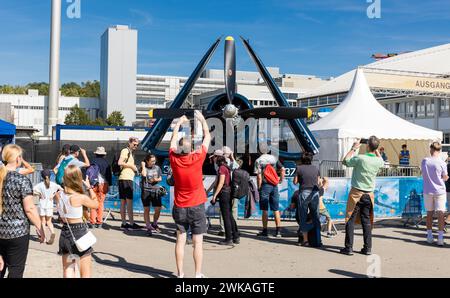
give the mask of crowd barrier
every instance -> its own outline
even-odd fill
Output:
[[[374,214],[376,218],[402,217],[408,219],[413,218],[420,218],[424,213],[422,186],[423,182],[421,177],[378,177],[376,181]],[[323,201],[329,212],[332,219],[344,219],[348,194],[351,188],[351,178],[329,178],[329,187],[324,194]],[[279,187],[280,199],[280,209],[282,218],[286,220],[295,220],[295,211],[290,208],[291,199],[298,186],[293,184],[293,178],[290,177],[285,179]],[[120,201],[118,188],[117,177],[113,177],[113,184],[110,188],[105,201],[105,210],[120,211]],[[163,179],[160,184],[165,187],[168,191],[167,195],[162,198],[162,214],[171,214],[173,206],[174,193],[173,188],[168,185],[166,180],[167,176],[163,174]],[[140,183],[141,177],[137,176],[134,180],[134,189],[133,208],[136,213],[143,213],[143,206],[141,200],[141,196]],[[207,202],[205,206],[209,217],[218,217],[220,213],[218,209],[218,204],[211,206],[210,202],[213,194],[209,193]],[[37,166],[35,173],[29,176],[34,185],[41,181],[40,175],[41,167]],[[243,219],[245,206],[245,199],[238,200],[238,216]],[[215,176],[204,176],[204,186],[206,190],[215,181]],[[262,216],[257,203],[257,210],[251,218],[258,219]],[[253,176],[252,179],[257,180]]]
[[[377,218],[420,216],[424,213],[422,189],[422,178],[418,177],[380,177],[376,179],[375,200],[374,213]],[[329,178],[329,187],[324,194],[323,201],[333,219],[344,219],[348,194],[351,188],[351,178]],[[290,209],[291,198],[296,190],[298,189],[298,185],[293,185],[293,178],[288,178],[279,186],[280,200],[280,209],[283,220],[295,220],[295,211]],[[115,211],[120,211],[120,201],[116,179],[114,179],[113,185],[110,189],[105,202],[105,208]],[[173,203],[173,187],[168,187],[165,174],[161,183],[168,190],[168,194],[162,198],[162,214],[171,214]],[[136,212],[143,212],[143,207],[141,202],[140,177],[135,177],[134,184],[135,191],[134,192],[133,207]],[[212,197],[212,193],[210,193],[205,207],[212,217],[219,216],[218,209],[218,204],[213,208],[209,202]],[[245,205],[244,199],[239,201],[238,214],[240,218],[243,218]],[[205,176],[204,181],[205,188],[208,188],[214,180],[215,176]],[[258,219],[262,216],[258,205],[258,211],[253,214],[252,218]]]

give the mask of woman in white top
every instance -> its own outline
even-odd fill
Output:
[[[58,210],[64,223],[61,233],[59,244],[59,254],[62,255],[64,278],[75,278],[73,269],[70,267],[74,264],[69,260],[69,256],[77,255],[80,259],[79,265],[81,278],[89,278],[91,275],[91,258],[92,248],[87,249],[86,251],[80,252],[77,247],[68,226],[69,224],[74,237],[78,240],[88,232],[87,226],[83,221],[83,207],[95,209],[99,206],[97,198],[88,180],[83,181],[81,170],[74,165],[70,165],[65,169],[63,181],[64,181],[64,191],[58,193],[55,197],[57,202]],[[89,196],[84,195],[83,187],[83,183],[89,191]]]
[[[41,218],[42,228],[44,232],[46,224],[49,230],[50,230],[51,236],[47,243],[49,245],[53,244],[55,237],[55,233],[54,228],[52,223],[53,213],[54,197],[58,191],[63,190],[60,186],[55,183],[50,181],[50,171],[46,169],[41,172],[42,182],[38,184],[33,188],[33,192],[35,196],[39,197],[39,214]]]

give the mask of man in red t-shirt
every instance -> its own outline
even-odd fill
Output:
[[[191,138],[185,137],[178,141],[178,131],[183,123],[189,123],[189,119],[185,116],[181,117],[173,130],[169,153],[169,158],[174,180],[174,205],[172,214],[177,227],[177,240],[175,250],[178,277],[184,277],[183,265],[184,255],[184,251],[188,229],[190,228],[193,236],[195,272],[197,278],[204,277],[201,271],[202,267],[203,251],[202,245],[203,241],[203,234],[207,231],[205,209],[204,203],[208,200],[204,189],[202,168],[209,146],[211,138],[208,125],[205,119],[201,113],[196,110],[195,115],[196,121],[200,122],[203,130],[203,141],[201,147],[192,152]]]

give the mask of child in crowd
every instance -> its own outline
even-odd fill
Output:
[[[45,227],[46,225],[51,234],[50,238],[47,242],[48,245],[52,245],[55,239],[55,234],[54,227],[52,223],[53,214],[54,198],[56,193],[63,189],[55,183],[50,181],[50,176],[51,174],[49,170],[46,169],[41,172],[42,182],[38,184],[34,187],[33,192],[35,196],[39,197],[39,214],[41,218],[42,230],[45,231]]]
[[[332,237],[336,235],[332,230],[333,221],[332,221],[328,211],[326,207],[323,202],[323,198],[324,194],[328,187],[329,183],[328,179],[329,178],[325,177],[321,179],[321,182],[319,186],[319,212],[320,216],[324,216],[326,218],[327,224],[327,235],[328,237]]]

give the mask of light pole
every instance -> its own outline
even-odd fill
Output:
[[[50,70],[49,68],[50,76],[49,96],[48,107],[48,125],[46,129],[46,135],[51,137],[52,131],[52,127],[56,125],[58,121],[59,92],[60,64],[60,47],[61,25],[61,0],[51,0],[52,2],[51,22],[50,59]]]

